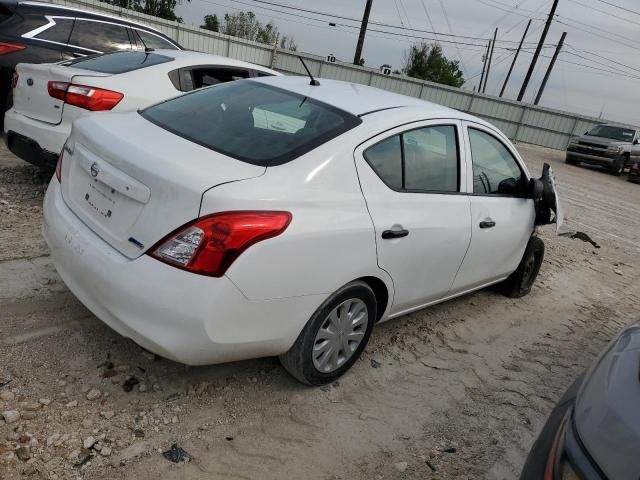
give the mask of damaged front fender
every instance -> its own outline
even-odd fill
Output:
[[[545,225],[555,223],[557,234],[562,224],[564,219],[552,169],[548,163],[544,163],[541,177],[537,179],[530,179],[530,189],[531,195],[534,200],[536,214],[535,225]]]

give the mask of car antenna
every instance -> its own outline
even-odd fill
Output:
[[[145,53],[149,53],[154,51],[154,49],[147,46],[143,39],[141,35],[137,35],[138,38],[141,42],[143,44]]]
[[[298,56],[299,59],[303,65],[311,81],[310,80],[310,85],[314,86],[318,86],[320,85],[319,81],[315,80],[307,66],[301,56]]]

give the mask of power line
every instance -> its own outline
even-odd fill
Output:
[[[567,0],[570,2],[598,12],[617,19],[628,22],[637,26],[639,25],[637,21],[630,20],[624,17],[618,16],[606,11],[583,3],[576,0]]]
[[[583,53],[594,56],[609,62],[626,68],[640,73],[640,68],[633,67],[629,65],[619,62],[610,59],[588,50],[580,50],[569,44],[566,45],[576,52]]]
[[[604,0],[596,0],[598,1],[622,10],[636,15],[640,15],[640,13],[637,12],[615,4]]]
[[[448,15],[445,6],[443,2],[443,0],[439,0],[440,5],[448,28],[448,32],[452,33],[452,30]],[[465,77],[468,77],[468,71],[466,67],[458,46],[456,45],[455,47],[457,52],[460,59],[461,65],[464,72]],[[495,36],[494,38],[494,44],[495,42]]]
[[[566,21],[555,19],[556,22],[579,30],[585,32],[589,34],[594,35],[613,42],[624,45],[630,48],[636,49],[640,49],[640,46],[633,46],[625,43],[613,38],[597,33],[593,30],[599,30],[615,36],[627,41],[640,44],[640,41],[632,39],[607,30],[602,29],[594,25],[583,22],[579,22],[560,15],[556,16],[563,19]],[[566,23],[567,21],[580,24],[591,29],[591,30],[586,30],[571,24]]]

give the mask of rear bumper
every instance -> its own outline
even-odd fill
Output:
[[[4,126],[7,145],[12,152],[24,160],[37,166],[47,168],[51,167],[55,168],[57,158],[64,145],[70,133],[70,125],[63,124],[53,125],[31,119],[11,109],[5,113]]]
[[[312,314],[325,298],[317,295],[262,301],[249,301],[227,277],[215,278],[197,275],[174,268],[145,255],[132,260],[120,254],[84,225],[67,206],[61,194],[60,184],[54,180],[49,184],[44,203],[43,233],[50,248],[53,264],[68,287],[82,303],[100,319],[122,335],[130,338],[143,347],[166,358],[192,365],[210,364],[282,354],[289,349]]]

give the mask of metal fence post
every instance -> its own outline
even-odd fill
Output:
[[[513,140],[515,141],[519,141],[519,135],[524,117],[529,107],[523,104],[522,107],[522,112],[519,119],[517,123],[517,125]]]
[[[369,86],[371,86],[373,82],[374,74],[373,72],[370,72],[368,83]]]

